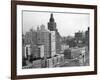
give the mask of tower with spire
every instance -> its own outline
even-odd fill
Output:
[[[58,31],[57,26],[53,16],[53,13],[51,13],[50,18],[48,23],[48,28],[50,30],[51,33],[51,44],[53,44],[51,45],[51,52],[53,48],[53,51],[55,51],[55,54],[59,54],[61,50],[61,37]],[[55,45],[55,46],[52,46],[52,45]],[[55,50],[54,49],[55,49]],[[54,52],[53,52],[54,53]]]
[[[50,18],[48,24],[48,29],[51,31],[56,31],[56,23],[53,16],[53,13],[51,13]]]

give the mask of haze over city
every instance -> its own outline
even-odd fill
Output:
[[[80,14],[74,13],[76,14],[72,13],[53,13],[55,21],[57,25],[58,32],[59,32],[61,36],[69,36],[69,35],[73,36],[75,32],[82,31],[86,31],[87,29],[90,25],[90,15],[88,14]],[[48,24],[51,12],[41,12],[27,11],[23,11],[23,34],[24,34],[29,31],[29,30],[33,28],[34,29],[36,30],[37,26],[39,26],[43,24],[43,26],[44,24],[47,30],[47,24]]]

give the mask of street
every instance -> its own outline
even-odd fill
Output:
[[[72,60],[67,61],[69,60],[66,61],[65,59],[65,64],[59,67],[67,67],[71,66],[69,67],[74,66],[80,66],[80,64],[78,60],[74,60],[70,59]]]
[[[75,48],[77,49],[73,48],[71,49],[71,53],[72,59],[65,59],[65,64],[59,67],[67,67],[71,66],[69,67],[76,66],[88,66],[89,64],[89,56],[88,52],[86,53],[84,57],[85,57],[85,62],[84,60],[81,64],[80,62],[79,55],[82,54],[82,51],[85,50],[85,47],[81,48]],[[81,57],[81,59],[82,59],[82,58]]]

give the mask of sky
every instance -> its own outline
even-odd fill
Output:
[[[86,31],[87,29],[90,25],[90,15],[88,14],[72,13],[62,13],[56,12],[58,13],[54,12],[54,14],[52,11],[53,15],[53,16],[57,25],[56,27],[61,36],[74,36],[74,33],[80,31]],[[37,26],[39,26],[43,24],[43,26],[44,24],[47,30],[48,24],[50,17],[51,12],[44,12],[30,11],[23,11],[22,15],[23,17],[22,22],[23,20],[23,32],[24,34],[29,31],[29,30],[33,28],[34,29],[36,30]]]

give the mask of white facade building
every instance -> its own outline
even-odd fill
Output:
[[[56,55],[56,32],[54,31],[50,31],[51,33],[51,56],[54,57],[52,56]]]
[[[39,46],[40,50],[40,57],[43,58],[44,56],[44,45],[41,45]]]
[[[29,58],[28,57],[30,54],[31,56],[30,45],[26,45],[25,48],[25,58]]]

